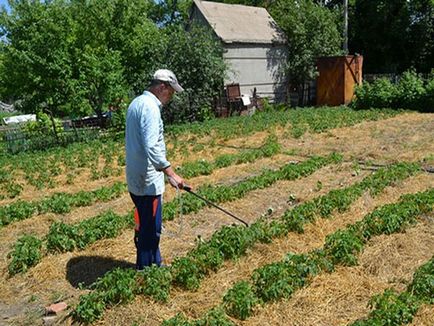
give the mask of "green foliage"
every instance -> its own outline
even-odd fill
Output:
[[[28,202],[19,200],[14,203],[10,205],[0,207],[0,226],[8,225],[14,221],[22,220],[27,218],[32,215],[33,215],[36,210],[35,206]]]
[[[406,324],[410,323],[413,319],[414,314],[416,313],[420,305],[416,298],[405,292],[399,295],[394,290],[386,289],[383,294],[374,296],[370,301],[369,306],[375,309],[370,314],[368,319],[357,321],[351,325],[356,326],[370,326],[379,325],[390,326]]]
[[[321,6],[310,0],[295,1],[279,0],[274,2],[267,8],[277,24],[284,32],[289,45],[289,52],[285,69],[288,73],[294,86],[298,86],[302,83],[315,77],[316,71],[316,61],[319,56],[330,56],[340,54],[342,39],[340,31],[339,14],[337,10],[329,9]]]
[[[22,272],[26,272],[28,268],[37,264],[40,260],[42,256],[41,250],[42,248],[42,241],[34,236],[28,235],[20,237],[15,245],[13,251],[7,256],[13,258],[9,265],[8,269],[10,275],[14,275]]]
[[[332,234],[327,236],[325,242],[324,249],[327,254],[332,260],[334,264],[338,264],[346,266],[353,266],[357,264],[357,260],[356,255],[362,250],[364,243],[363,239],[350,229],[340,230]]]
[[[2,95],[11,98],[21,99],[21,111],[26,112],[34,112],[45,107],[49,108],[55,114],[59,112],[58,108],[67,101],[68,93],[70,86],[69,81],[73,74],[72,64],[73,59],[68,52],[74,40],[71,34],[77,27],[76,23],[72,20],[65,1],[55,1],[53,6],[43,2],[31,2],[19,1],[10,3],[10,14],[2,12],[0,16],[0,23],[3,33],[9,42],[2,45],[3,63],[0,70],[2,88],[4,92]]]
[[[200,175],[209,175],[216,169],[226,167],[233,164],[239,164],[251,162],[263,157],[270,157],[279,153],[281,149],[281,147],[275,135],[270,135],[266,140],[264,144],[259,148],[241,151],[239,154],[224,154],[217,157],[212,163],[202,159],[192,162],[188,162],[176,168],[177,172],[186,178],[194,177]]]
[[[102,294],[98,292],[92,292],[87,294],[80,296],[80,300],[74,311],[72,313],[72,317],[77,321],[84,323],[91,323],[97,320],[102,317],[105,307],[105,305]]]
[[[195,322],[195,326],[233,326],[235,325],[225,314],[222,308],[218,307],[210,310],[209,310],[203,318]]]
[[[2,82],[0,88],[5,96],[21,99],[23,112],[34,112],[38,108],[48,108],[56,115],[82,116],[94,112],[101,113],[103,108],[114,99],[127,94],[127,82],[133,90],[143,91],[145,81],[149,80],[150,74],[158,64],[158,59],[148,60],[144,58],[158,58],[165,46],[164,38],[155,24],[146,18],[149,5],[148,1],[131,1],[117,0],[103,1],[97,0],[85,2],[60,0],[47,2],[12,2],[10,13],[3,12],[0,21],[5,36],[8,41],[2,47],[3,61],[0,73]]]
[[[181,257],[175,259],[172,266],[173,276],[174,283],[183,287],[189,290],[196,290],[199,288],[201,279],[204,277],[203,272],[195,261],[193,257]]]
[[[352,107],[357,109],[378,108],[406,109],[417,110],[424,112],[432,112],[434,108],[432,98],[433,100],[434,75],[431,74],[426,80],[422,79],[414,70],[404,71],[397,84],[393,84],[386,78],[381,78],[376,80],[371,83],[365,82],[360,86],[356,86],[355,93],[355,99],[351,104]]]
[[[172,284],[191,290],[196,290],[200,285],[201,280],[212,271],[216,271],[223,263],[224,259],[237,257],[244,253],[257,242],[269,242],[275,237],[280,236],[288,231],[284,217],[289,213],[286,212],[281,221],[275,220],[269,223],[262,219],[246,228],[238,226],[224,227],[213,235],[209,241],[200,243],[184,257],[178,257],[174,262],[170,271],[171,275],[165,274],[162,279],[168,280],[171,276]],[[305,255],[290,255],[282,262],[276,263],[257,270],[252,289],[254,296],[247,295],[246,302],[240,301],[238,310],[242,310],[243,314],[257,304],[256,296],[265,301],[278,299],[283,296],[289,296],[298,288],[308,283],[311,277],[322,271],[331,272],[334,267],[334,263],[341,263],[330,254],[330,250],[315,250]],[[349,207],[350,202],[356,200],[363,192],[359,190],[371,191],[374,196],[387,185],[403,179],[419,171],[414,164],[397,164],[369,176],[361,182],[342,190],[342,194],[334,193],[330,196],[331,201],[323,199],[315,200],[315,205],[305,205],[303,211],[298,213],[310,216],[320,215],[322,211],[325,218],[335,210],[343,211]],[[428,211],[432,204],[432,193],[426,192],[415,196],[405,197],[409,201],[416,201],[421,208],[421,212]],[[191,323],[183,316],[178,315],[167,321],[168,325],[207,325],[205,318]],[[344,250],[336,247],[336,252],[352,252],[359,247],[357,242],[347,241],[344,236]],[[356,223],[356,225],[349,227],[348,232],[362,236],[364,223]],[[153,289],[148,290],[142,285],[141,293],[152,295]],[[320,160],[316,162],[316,168],[320,167],[324,162]],[[167,294],[170,289],[165,287],[160,293]],[[327,209],[321,209],[321,203],[327,203]],[[304,170],[311,173],[311,168],[304,166]],[[233,298],[237,298],[238,292],[234,292]],[[330,157],[339,161],[340,157]],[[338,200],[339,196],[348,197]],[[303,223],[313,219],[307,218]],[[220,197],[219,193],[214,195]],[[243,291],[247,291],[244,286]]]
[[[163,56],[166,60],[165,65],[174,71],[185,91],[176,95],[173,101],[163,113],[167,121],[173,122],[200,121],[209,119],[213,116],[211,105],[213,98],[220,93],[226,71],[226,65],[223,58],[223,50],[221,46],[220,41],[215,38],[210,30],[195,24],[192,24],[186,33],[184,26],[175,26],[167,30],[168,44],[166,52]]]
[[[279,180],[293,180],[310,174],[319,168],[325,165],[340,162],[342,158],[339,154],[332,154],[326,157],[314,157],[299,164],[289,164],[276,171],[272,170],[266,170],[261,175],[252,177],[231,186],[215,186],[205,185],[200,187],[197,192],[202,196],[216,203],[221,203],[233,200],[244,196],[249,192],[256,189],[261,189],[269,186]],[[197,211],[206,205],[203,201],[188,194],[183,194],[178,198],[164,206],[164,210],[163,217],[169,220],[174,218],[177,211],[175,208],[178,207],[180,201],[182,201],[182,213],[185,214]],[[187,198],[189,200],[183,200]]]
[[[422,303],[434,303],[434,258],[431,258],[429,261],[418,268],[413,277],[413,281],[404,292],[399,294],[395,291],[391,289],[386,289],[383,294],[373,296],[369,304],[373,309],[367,318],[359,320],[352,324],[354,326],[395,325],[399,325],[412,322],[414,316]]]
[[[365,239],[370,239],[371,236],[382,234],[390,234],[401,231],[403,229],[407,226],[415,223],[417,216],[424,213],[428,213],[433,210],[434,200],[434,189],[431,189],[425,192],[412,195],[407,195],[402,197],[402,201],[397,204],[386,205],[376,210],[365,217],[362,231]]]
[[[244,320],[252,315],[254,306],[258,304],[259,300],[254,293],[251,285],[246,281],[239,281],[224,295],[223,300],[224,308],[228,315],[232,316],[239,319]]]
[[[395,106],[397,94],[397,90],[395,85],[390,82],[388,78],[380,78],[371,83],[365,82],[360,86],[356,86],[355,93],[355,101],[351,104],[356,108],[367,108],[391,108]]]
[[[218,232],[214,233],[210,241],[210,246],[214,247],[222,254],[225,259],[232,259],[237,258],[245,254],[246,250],[251,246],[254,239],[244,226],[238,225],[230,226],[223,226]]]
[[[192,326],[195,324],[189,321],[183,314],[179,313],[178,314],[171,318],[167,320],[163,321],[162,326]]]
[[[325,245],[323,250],[315,250],[306,254],[289,254],[286,259],[263,266],[255,270],[252,275],[253,291],[261,301],[266,302],[290,297],[298,289],[308,284],[311,278],[322,271],[332,272],[335,264],[347,265],[356,263],[355,254],[361,251],[366,241],[363,237],[364,230],[368,229],[370,223],[366,223],[366,219],[370,219],[370,213],[362,221],[349,226],[344,230],[340,230],[327,237]],[[409,294],[405,293],[399,296],[387,292],[384,296],[375,297],[372,302],[378,309],[371,314],[373,318],[367,321],[359,321],[355,325],[395,325],[405,322],[411,321],[413,315],[419,306],[419,301]],[[419,215],[424,212],[432,211],[434,202],[433,188],[424,192],[402,197],[398,203],[394,204],[397,208],[397,213],[392,218],[402,220],[401,215],[406,216],[406,210],[399,209],[406,205],[415,205],[420,208],[412,213]],[[429,267],[422,267],[419,278],[421,282],[421,297],[424,298],[432,290],[429,284],[432,278],[432,265],[426,265]],[[376,210],[386,217],[390,211],[380,208]],[[241,300],[242,295],[237,296],[233,295],[234,301]],[[228,293],[235,293],[236,284]],[[241,308],[245,306],[240,303]]]
[[[397,101],[399,101],[401,106],[406,109],[421,109],[421,105],[426,92],[424,82],[416,73],[414,70],[410,70],[404,72],[401,77],[397,86],[397,90],[399,95]]]
[[[178,313],[177,315],[170,319],[163,321],[162,325],[165,326],[234,326],[234,324],[225,314],[222,308],[217,307],[209,310],[203,318],[194,321],[190,321],[182,314]]]
[[[319,273],[321,269],[321,266],[317,257],[303,254],[298,255],[292,254],[288,254],[287,258],[282,261],[266,265],[257,269],[253,272],[252,277],[256,295],[261,299],[266,302],[283,298],[287,298],[291,296],[295,290],[307,284],[309,278]],[[323,263],[321,259],[321,264]]]
[[[416,272],[413,277],[413,281],[409,287],[409,291],[414,295],[418,297],[420,300],[429,304],[434,304],[434,256],[427,263],[422,265]]]
[[[82,249],[100,239],[107,238],[112,238],[118,235],[126,226],[131,225],[133,219],[131,219],[129,214],[125,216],[121,216],[109,211],[93,218],[85,220],[75,225],[68,225],[62,222],[56,222],[51,225],[47,238],[47,249],[51,252],[62,252],[71,251],[75,249]]]
[[[39,201],[29,202],[19,200],[9,205],[0,207],[0,227],[11,223],[15,221],[23,220],[32,216],[50,212],[61,214],[70,212],[73,207],[79,207],[88,206],[97,201],[106,202],[118,197],[124,193],[126,188],[125,183],[117,182],[111,187],[104,187],[91,191],[81,191],[75,194],[61,193],[54,193],[51,197],[40,200]]]
[[[385,0],[381,1],[354,1],[350,8],[350,43],[350,49],[354,52],[362,53],[368,59],[364,63],[364,71],[371,73],[399,73],[413,67],[422,72],[430,72],[433,66],[434,43],[433,39],[434,23],[434,3],[429,0],[414,0],[410,1],[400,0]]]
[[[24,131],[32,135],[37,135],[44,136],[54,133],[54,128],[57,133],[64,131],[63,130],[61,119],[53,118],[53,122],[49,115],[43,112],[39,111],[36,115],[37,121],[30,121],[24,125]],[[52,125],[54,120],[54,126]]]
[[[134,286],[134,287],[138,288],[134,291],[138,294],[141,294],[152,297],[154,300],[158,301],[167,302],[169,295],[170,288],[172,280],[172,276],[171,272],[169,268],[160,267],[153,265],[152,267],[146,268],[141,272],[137,272],[137,281]]]

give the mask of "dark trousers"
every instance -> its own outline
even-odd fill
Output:
[[[151,266],[152,264],[161,265],[161,258],[159,246],[162,222],[162,210],[161,195],[155,196],[137,196],[131,193],[129,193],[137,209],[139,217],[139,226],[136,225],[135,235],[134,239],[137,251],[136,269],[140,270],[147,266]]]

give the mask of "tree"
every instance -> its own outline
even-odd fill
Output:
[[[25,112],[35,112],[40,109],[48,109],[54,113],[60,113],[60,107],[67,102],[72,88],[70,82],[73,71],[72,67],[73,59],[69,54],[69,50],[74,42],[74,35],[77,25],[71,18],[65,2],[57,0],[52,6],[42,2],[15,1],[10,2],[11,12],[2,11],[0,15],[1,36],[7,40],[2,43],[1,49],[3,60],[0,73],[2,96],[21,100],[21,109]]]
[[[0,48],[3,63],[0,67],[0,90],[3,96],[21,100],[23,112],[35,112],[42,109],[50,111],[59,116],[69,115],[74,116],[86,115],[95,112],[100,116],[103,108],[116,98],[124,97],[129,93],[142,92],[150,78],[152,71],[164,61],[162,54],[166,48],[165,35],[147,16],[150,3],[142,0],[58,0],[43,2],[18,0],[10,2],[10,13],[3,11],[0,16],[0,27],[1,35],[5,39]]]
[[[364,55],[364,70],[371,73],[400,73],[413,67],[422,72],[429,72],[434,66],[434,1],[430,0],[381,0],[377,1],[363,0],[356,0],[350,22],[352,21],[352,32],[350,40],[350,48],[354,51]]]
[[[212,116],[211,105],[212,101],[221,91],[223,86],[223,82],[227,68],[223,58],[223,50],[219,41],[215,38],[211,32],[203,27],[192,25],[187,33],[182,26],[177,26],[167,29],[168,41],[168,46],[165,55],[167,67],[173,70],[176,74],[185,92],[178,94],[165,113],[166,118],[170,121],[188,121],[203,120]]]
[[[410,15],[410,25],[409,34],[407,38],[408,42],[408,47],[412,50],[413,54],[411,55],[409,64],[402,69],[406,70],[411,67],[413,67],[418,71],[428,73],[434,68],[434,0],[414,0],[408,2]]]
[[[316,61],[318,57],[325,56],[337,55],[341,54],[342,35],[341,34],[339,11],[329,9],[315,3],[311,0],[278,0],[273,2],[270,8],[270,12],[277,24],[284,32],[287,38],[289,50],[288,61],[285,69],[289,74],[291,83],[301,91],[305,82],[313,79],[316,75]]]
[[[46,109],[59,116],[81,116],[95,112],[100,116],[106,106],[127,94],[133,96],[142,92],[148,85],[154,71],[158,68],[167,67],[175,71],[187,90],[172,105],[172,119],[185,120],[203,119],[210,115],[210,102],[222,85],[225,68],[219,43],[209,33],[194,27],[187,33],[182,24],[182,15],[166,13],[174,19],[167,26],[157,25],[148,16],[155,15],[155,5],[152,1],[134,0],[55,0],[46,2],[17,0],[10,3],[11,12],[1,12],[0,25],[1,34],[6,40],[0,46],[0,89],[1,95],[21,100],[23,112],[35,112]],[[174,8],[184,8],[188,1],[172,2]]]

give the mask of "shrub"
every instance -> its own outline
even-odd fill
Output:
[[[396,86],[393,85],[387,78],[381,78],[376,80],[372,83],[365,83],[360,86],[356,86],[355,93],[355,100],[352,104],[353,107],[357,109],[384,108],[390,108],[394,107],[394,99],[396,98],[397,92]]]
[[[371,83],[367,82],[360,86],[356,86],[355,93],[355,100],[349,105],[355,109],[386,108],[418,110],[424,112],[434,112],[434,75],[432,75],[425,80],[412,69],[403,73],[398,83],[394,84],[385,78],[378,79]]]
[[[413,109],[417,110],[422,109],[423,101],[426,92],[423,80],[418,76],[414,70],[409,70],[411,71],[404,72],[399,81],[397,87],[396,106],[400,106],[405,109]]]

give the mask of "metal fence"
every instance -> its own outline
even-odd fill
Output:
[[[392,73],[387,73],[382,74],[363,74],[363,81],[370,82],[372,82],[378,79],[384,78],[395,84],[397,84],[402,76],[402,74]],[[432,79],[434,75],[425,73],[423,74],[419,73],[418,76],[424,80],[426,81]]]
[[[102,137],[102,130],[98,127],[74,128],[67,129],[60,132],[49,129],[32,132],[27,131],[19,125],[0,129],[0,152],[14,154],[26,151],[41,150],[57,146],[64,146],[70,143],[88,141]]]

